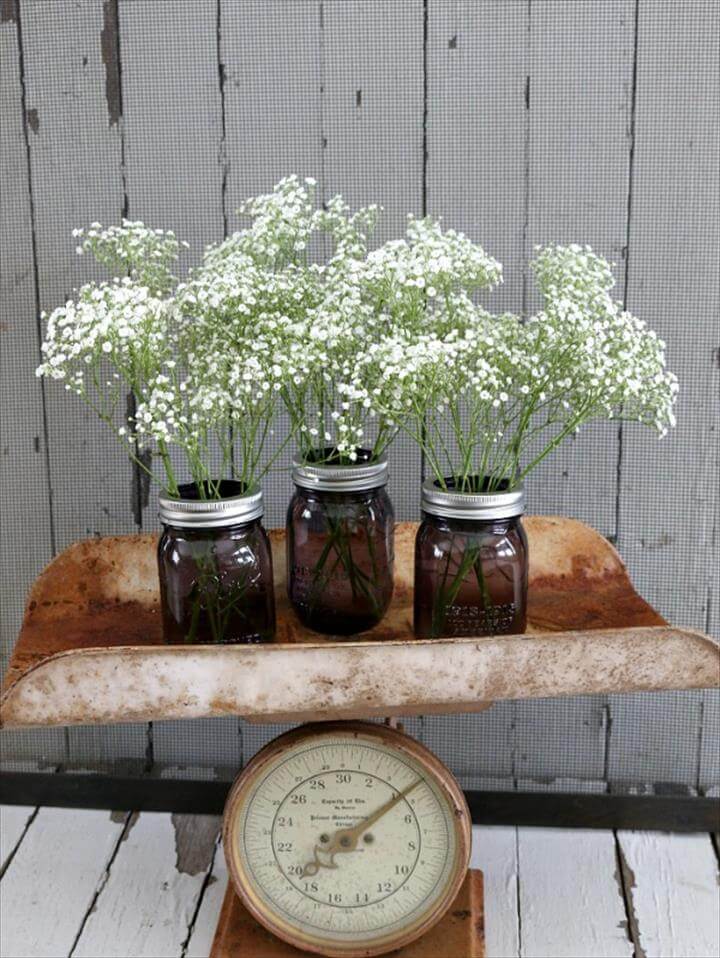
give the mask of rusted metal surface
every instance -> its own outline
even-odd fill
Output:
[[[283,533],[272,532],[278,607],[278,642],[270,646],[164,646],[160,627],[154,535],[88,539],[67,549],[46,568],[31,590],[22,631],[7,673],[0,709],[0,719],[5,726],[103,723],[234,714],[261,721],[479,710],[492,700],[592,693],[716,686],[720,680],[720,649],[714,640],[695,632],[670,627],[634,590],[619,556],[607,541],[582,523],[558,517],[529,517],[526,521],[530,550],[529,632],[524,636],[420,642],[412,638],[412,566],[415,525],[400,524],[396,534],[396,592],[387,618],[358,642],[332,642],[300,626],[286,600]]]
[[[454,903],[444,917],[420,939],[392,952],[394,958],[437,958],[441,955],[452,955],[458,958],[482,958],[485,954],[483,877],[479,870],[469,870],[465,881]],[[210,958],[300,958],[307,953],[281,941],[257,923],[244,907],[229,882],[225,895],[212,947]]]
[[[243,715],[266,721],[347,718],[375,715],[470,711],[488,701],[592,693],[707,687],[718,683],[718,645],[698,633],[667,627],[636,628],[425,642],[291,644],[262,647],[176,647],[112,648],[63,653],[31,670],[6,693],[1,710],[4,725],[94,724],[221,715]]]

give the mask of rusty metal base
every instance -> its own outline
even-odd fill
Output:
[[[319,636],[303,627],[290,607],[285,590],[285,550],[282,530],[271,532],[277,604],[277,642],[262,646],[165,645],[161,634],[155,535],[91,539],[75,544],[57,557],[37,579],[30,593],[20,637],[13,652],[0,699],[0,727],[136,722],[231,715],[262,722],[327,720],[479,711],[494,701],[570,695],[716,687],[720,676],[720,644],[695,631],[671,626],[637,594],[616,551],[601,535],[579,522],[561,517],[531,516],[524,519],[530,548],[528,629],[525,635],[421,641],[412,632],[414,524],[401,522],[396,529],[395,592],[389,611],[379,626],[348,641]]]
[[[483,876],[479,870],[470,870],[454,903],[440,922],[418,941],[392,952],[394,958],[485,958]],[[279,940],[254,920],[244,907],[235,893],[233,886],[229,883],[220,914],[211,952],[210,958],[296,958],[309,954]]]

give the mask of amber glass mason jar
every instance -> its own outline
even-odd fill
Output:
[[[423,518],[416,537],[414,592],[414,629],[418,638],[477,636],[524,632],[526,625],[528,566],[527,539],[520,519],[524,511],[524,494],[522,489],[479,494],[455,492],[449,479],[446,492],[432,479],[423,485],[422,506]]]
[[[262,491],[246,494],[241,482],[225,481],[220,484],[221,500],[200,499],[195,483],[180,486],[180,499],[161,494],[159,515],[164,527],[158,546],[158,560],[164,636],[167,643],[253,644],[273,641],[275,629],[275,610],[270,542],[261,522],[263,511]]]
[[[325,634],[349,635],[367,630],[379,622],[387,609],[393,592],[394,534],[394,511],[385,488],[387,481],[386,461],[369,462],[370,452],[358,450],[358,463],[351,465],[332,464],[332,449],[318,452],[318,464],[295,462],[292,474],[296,489],[287,511],[287,578],[289,599],[301,621],[311,629]]]

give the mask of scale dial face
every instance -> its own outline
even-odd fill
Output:
[[[301,727],[273,741],[251,761],[234,785],[225,808],[224,847],[235,888],[249,911],[274,934],[301,949],[331,956],[365,956],[385,953],[418,938],[441,917],[453,901],[466,874],[470,848],[470,819],[463,793],[447,769],[423,746],[396,730],[373,724],[344,722]]]

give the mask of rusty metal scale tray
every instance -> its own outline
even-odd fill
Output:
[[[576,520],[535,515],[524,520],[530,544],[529,629],[525,635],[421,641],[412,635],[412,567],[415,524],[400,523],[396,532],[396,587],[389,615],[360,641],[333,641],[308,631],[297,621],[286,599],[283,532],[272,531],[278,618],[277,642],[262,646],[169,646],[162,642],[155,554],[156,537],[152,534],[88,539],[70,546],[50,563],[31,588],[21,632],[6,674],[0,704],[0,724],[6,727],[89,724],[232,715],[260,722],[477,711],[496,700],[718,686],[720,679],[720,645],[699,632],[668,625],[636,592],[616,551],[601,535]]]

